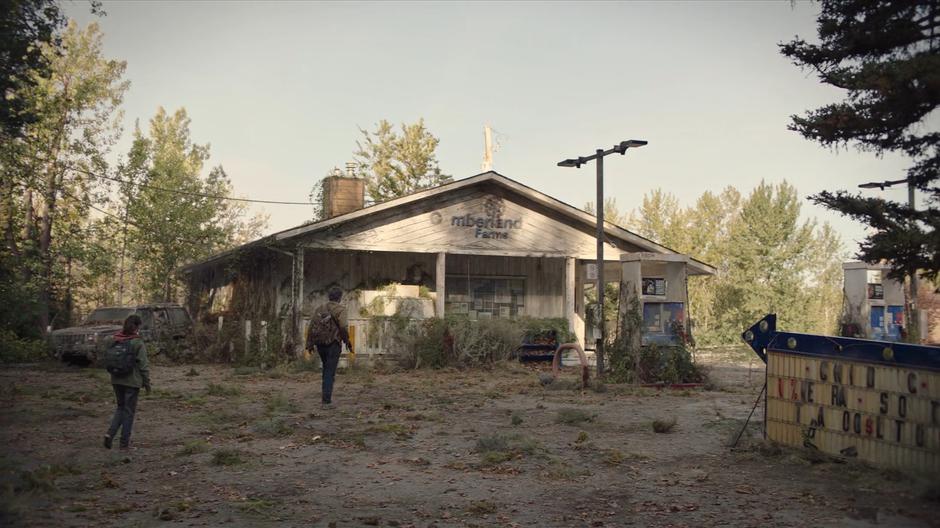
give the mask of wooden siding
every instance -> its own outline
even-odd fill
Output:
[[[463,189],[447,195],[438,196],[433,202],[421,202],[383,212],[341,225],[325,233],[320,232],[311,234],[301,243],[310,248],[321,248],[421,252],[445,252],[451,254],[482,254],[528,256],[573,256],[579,258],[594,258],[596,250],[595,236],[584,226],[534,203],[519,203],[526,201],[497,187],[487,188],[483,186]],[[487,210],[487,206],[495,204],[502,206],[501,222],[512,221],[513,225],[507,228],[467,226],[459,224],[494,218]],[[641,249],[625,243],[620,248],[608,243],[605,247],[605,258],[617,261],[622,253]]]
[[[940,470],[940,373],[915,369],[890,367],[853,361],[827,360],[771,351],[768,355],[768,390],[767,433],[771,440],[797,447],[812,446],[832,455],[854,456],[881,466],[935,473]]]

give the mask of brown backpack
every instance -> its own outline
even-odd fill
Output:
[[[340,340],[339,325],[325,304],[315,311],[309,323],[306,340],[308,349],[312,349],[316,345],[328,345]]]

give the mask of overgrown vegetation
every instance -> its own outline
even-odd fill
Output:
[[[624,300],[625,307],[620,317],[618,332],[608,347],[609,357],[609,377],[614,382],[674,383],[696,383],[705,381],[705,372],[694,363],[689,343],[681,329],[674,328],[675,344],[669,345],[652,344],[642,345],[641,337],[642,319],[640,314],[639,301],[634,293],[625,293]]]
[[[542,449],[538,442],[522,435],[507,435],[493,434],[478,439],[475,450],[480,456],[480,463],[484,466],[496,465],[513,459],[538,454]]]
[[[255,432],[264,436],[275,437],[288,436],[292,434],[293,430],[283,417],[269,417],[261,420],[254,424],[252,428]]]
[[[211,465],[222,466],[228,466],[239,465],[245,463],[245,453],[237,449],[227,448],[220,448],[213,452],[211,460]]]
[[[668,418],[670,419],[658,420],[654,420],[652,423],[652,428],[654,432],[664,434],[673,432],[674,429],[677,424],[677,420],[674,418]]]
[[[240,387],[214,383],[209,383],[206,390],[206,395],[227,398],[237,396],[242,394],[242,390]]]
[[[177,453],[178,456],[190,456],[196,454],[207,452],[210,446],[206,441],[199,439],[187,442]]]
[[[567,321],[560,319],[521,318],[515,319],[498,318],[475,320],[460,316],[414,320],[399,314],[391,316],[374,316],[370,323],[372,344],[382,344],[396,363],[405,368],[481,367],[512,358],[525,336],[555,332],[563,342],[573,338],[567,328]]]
[[[575,408],[563,408],[558,411],[555,419],[555,423],[567,425],[577,425],[585,422],[589,422],[594,420],[596,416],[583,410]]]
[[[47,346],[45,342],[40,340],[25,338],[19,338],[14,332],[4,329],[0,329],[0,363],[16,363],[35,362],[48,358],[46,352]]]

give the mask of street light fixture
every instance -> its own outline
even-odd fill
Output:
[[[858,188],[869,189],[878,189],[883,190],[887,187],[890,187],[894,185],[904,183],[908,183],[908,179],[903,179],[901,180],[888,181],[880,182],[871,182],[859,185]]]
[[[599,378],[604,376],[604,343],[606,331],[603,309],[604,303],[604,262],[603,255],[604,233],[604,203],[603,180],[603,157],[615,153],[624,155],[629,148],[637,148],[647,145],[648,141],[631,139],[623,141],[607,150],[597,149],[594,155],[567,159],[560,161],[557,165],[561,167],[578,168],[592,160],[596,160],[596,189],[597,197],[595,206],[597,219],[596,229],[597,247],[596,261],[597,271],[597,281],[596,286],[599,317],[599,337],[596,341],[595,350],[597,365],[597,374]]]

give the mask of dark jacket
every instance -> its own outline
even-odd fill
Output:
[[[128,336],[121,333],[114,335],[115,342],[129,341],[131,346],[131,350],[135,353],[136,357],[135,367],[131,373],[124,376],[111,375],[111,383],[114,385],[119,385],[137,388],[146,387],[150,385],[149,362],[145,345],[140,336],[136,334]]]

